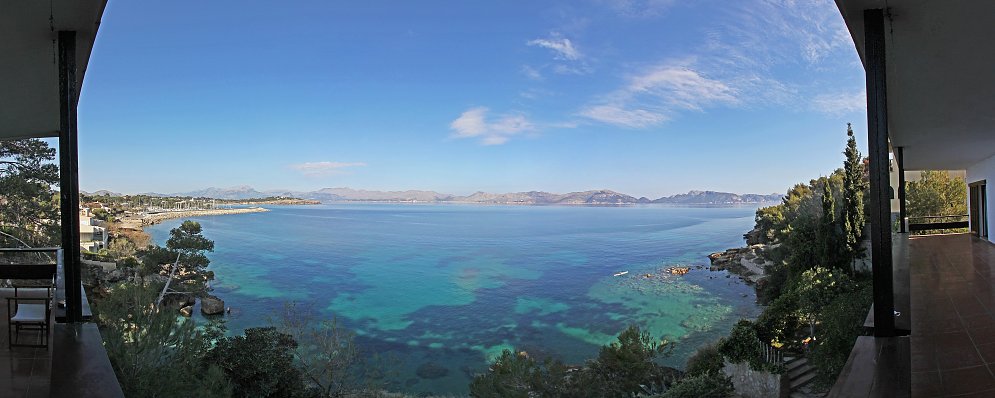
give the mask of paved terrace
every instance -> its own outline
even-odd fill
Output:
[[[966,234],[903,237],[895,236],[906,246],[907,256],[896,255],[896,268],[903,266],[902,262],[907,260],[910,276],[911,334],[911,391],[913,397],[995,397],[995,288],[995,245]]]

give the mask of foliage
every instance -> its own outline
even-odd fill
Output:
[[[720,372],[724,365],[723,357],[718,348],[718,344],[710,344],[698,348],[695,354],[688,358],[685,373],[689,376],[700,375]]]
[[[776,299],[781,296],[782,292],[787,284],[789,276],[787,266],[781,261],[776,261],[764,267],[764,273],[766,277],[759,280],[755,287],[758,303],[767,305]]]
[[[842,213],[844,238],[846,247],[846,260],[852,265],[855,259],[863,256],[862,249],[860,244],[865,223],[864,204],[863,199],[865,191],[868,187],[864,178],[864,166],[862,156],[857,148],[856,140],[849,123],[847,130],[848,137],[847,146],[844,152],[846,159],[844,163],[843,194],[843,206]]]
[[[51,220],[59,220],[59,208],[58,195],[53,188],[59,183],[59,167],[51,162],[55,159],[56,151],[44,141],[36,139],[0,141],[0,204],[0,243],[8,247],[22,247],[22,241],[32,247],[47,246],[58,246],[60,235],[59,225]]]
[[[923,171],[918,181],[907,182],[906,198],[907,202],[907,213],[910,218],[929,216],[946,216],[967,214],[967,187],[964,179],[959,177],[953,178],[945,171]],[[961,220],[952,218],[939,221],[959,221]]]
[[[617,341],[602,347],[597,358],[587,363],[587,371],[581,373],[581,377],[577,378],[584,390],[594,392],[595,396],[608,397],[626,396],[640,392],[643,385],[668,384],[672,380],[667,380],[668,372],[655,360],[670,355],[673,349],[673,343],[652,337],[648,332],[642,332],[638,326],[631,325],[617,337]]]
[[[208,351],[212,341],[222,335],[223,329],[219,324],[209,324],[202,328],[197,328],[192,320],[178,320],[173,311],[159,311],[153,305],[158,293],[158,287],[133,284],[122,284],[112,289],[107,297],[94,303],[95,317],[100,327],[106,351],[125,395],[129,397],[227,397],[231,395],[231,387],[224,375],[217,367],[205,365],[201,360]]]
[[[818,369],[819,375],[817,381],[824,386],[829,386],[834,382],[847,360],[851,349],[863,329],[863,323],[872,299],[872,293],[871,286],[867,285],[861,287],[851,294],[840,294],[822,309],[823,319],[819,329],[819,336],[808,360]]]
[[[304,391],[300,369],[295,367],[293,351],[297,347],[297,343],[289,334],[282,333],[271,327],[246,329],[243,335],[223,338],[218,340],[214,348],[210,350],[204,359],[207,364],[215,365],[222,369],[234,385],[234,397],[293,397],[301,395]]]
[[[798,298],[798,308],[813,329],[816,322],[824,320],[823,311],[827,305],[841,295],[854,289],[855,285],[846,275],[838,270],[833,270],[821,267],[817,267],[804,272],[796,283],[795,292]]]
[[[471,385],[471,395],[475,397],[532,397],[536,396],[563,397],[627,397],[643,393],[657,386],[667,386],[674,382],[678,373],[657,363],[658,359],[670,355],[674,344],[653,337],[636,326],[630,326],[618,336],[617,341],[602,347],[597,358],[587,361],[584,367],[577,369],[568,369],[557,361],[547,360],[540,363],[525,355],[516,355],[509,351],[503,352],[501,357],[491,366],[490,372],[476,377]]]
[[[794,345],[794,338],[800,326],[800,318],[798,312],[798,298],[794,291],[788,290],[786,293],[779,296],[767,307],[757,319],[755,325],[755,329],[760,341],[770,341],[775,340],[787,343],[790,347]]]
[[[177,228],[172,229],[165,248],[157,245],[153,245],[138,252],[145,266],[145,273],[157,273],[164,270],[163,265],[173,264],[179,255],[178,276],[188,279],[193,278],[212,279],[208,273],[203,273],[210,262],[205,253],[214,251],[214,242],[202,236],[202,229],[199,223],[187,220]]]
[[[755,219],[755,228],[758,232],[758,240],[754,243],[769,244],[774,242],[780,229],[784,227],[784,221],[783,206],[777,205],[759,208],[756,212]]]
[[[723,398],[733,396],[734,390],[731,379],[720,372],[709,372],[705,373],[692,375],[683,379],[670,388],[664,394],[657,396],[660,398]]]
[[[277,327],[298,343],[292,350],[311,395],[323,397],[336,397],[381,389],[386,376],[385,371],[387,365],[378,357],[366,358],[354,342],[355,334],[341,326],[336,319],[319,320],[311,307],[295,303],[285,305],[283,312],[275,320]]]
[[[540,362],[530,356],[525,352],[515,353],[509,350],[504,350],[499,358],[491,365],[488,373],[477,375],[470,385],[470,395],[479,398],[526,398],[538,396],[547,397],[566,396],[566,367],[558,361],[547,359]]]
[[[732,363],[740,363],[753,361],[760,356],[761,352],[758,345],[759,338],[754,328],[753,323],[748,320],[740,320],[733,328],[728,337],[721,342],[718,348],[720,353]]]
[[[833,179],[829,178],[822,183],[823,191],[821,200],[822,204],[822,210],[821,223],[819,233],[820,264],[826,267],[833,268],[842,268],[844,263],[847,251],[845,244],[845,238],[836,214]]]

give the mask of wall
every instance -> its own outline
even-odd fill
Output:
[[[726,360],[722,371],[731,378],[735,388],[736,396],[744,398],[757,398],[780,397],[781,375],[755,371],[749,368],[748,363],[731,363]]]
[[[985,239],[992,240],[992,231],[995,226],[995,218],[992,217],[995,212],[995,203],[993,203],[993,199],[995,184],[995,156],[992,156],[971,166],[967,170],[967,175],[966,182],[969,184],[981,180],[987,180],[988,184],[986,195],[988,214],[986,214],[989,236]]]

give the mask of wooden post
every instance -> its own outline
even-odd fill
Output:
[[[880,337],[895,337],[894,300],[891,223],[888,124],[884,13],[881,9],[864,10],[865,63],[867,106],[870,195],[870,212],[874,309],[874,335]]]
[[[60,119],[59,148],[61,231],[64,256],[64,282],[66,302],[66,323],[82,322],[82,303],[81,280],[79,202],[77,120],[76,49],[76,31],[58,31],[58,52]]]

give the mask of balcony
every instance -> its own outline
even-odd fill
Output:
[[[895,275],[908,274],[907,299],[909,310],[896,318],[896,324],[901,325],[900,318],[907,318],[910,335],[884,338],[865,336],[859,337],[847,363],[829,396],[901,396],[924,397],[957,396],[995,396],[995,342],[991,339],[995,334],[995,245],[967,233],[957,234],[913,236],[896,235],[894,245]],[[896,296],[902,294],[900,283],[896,283]],[[896,304],[903,302],[896,297]]]
[[[0,333],[0,397],[124,397],[103,346],[99,331],[95,324],[87,322],[65,323],[67,310],[58,304],[54,304],[48,348],[19,347],[8,348],[8,332]],[[56,275],[55,303],[64,303],[66,298],[62,250],[58,248],[42,248],[38,249],[0,249],[0,279],[23,282],[51,280],[52,274]],[[8,317],[6,297],[13,297],[13,288],[0,288],[0,298],[4,303],[0,308],[0,321],[6,329]],[[83,320],[88,321],[91,315],[85,296],[81,291],[83,299]],[[22,332],[21,338],[35,338],[34,334]]]

